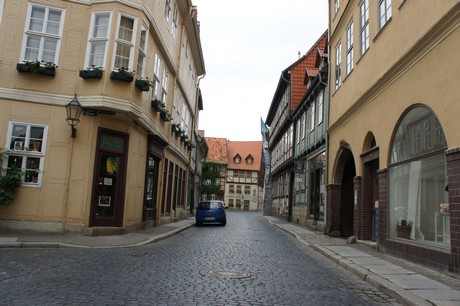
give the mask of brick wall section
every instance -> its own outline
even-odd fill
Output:
[[[356,193],[357,199],[354,199],[357,201],[357,205],[354,205],[353,227],[354,233],[353,233],[357,238],[358,239],[364,239],[362,232],[363,234],[362,226],[365,225],[361,222],[362,220],[363,205],[362,196],[362,177],[360,176],[355,176],[354,181],[354,189]]]
[[[388,187],[387,183],[388,183],[388,169],[381,169],[377,171],[378,179],[378,195],[379,199],[378,216],[378,235],[377,239],[380,245],[380,242],[384,243],[387,237],[388,215],[388,204],[387,199]]]
[[[451,235],[451,255],[450,270],[458,273],[460,270],[460,148],[456,148],[447,151],[446,156],[448,176],[449,198],[450,225]]]
[[[340,216],[341,200],[341,184],[328,184],[327,187],[327,196],[328,202],[326,224],[326,234],[333,236],[340,236],[340,226],[341,220]]]
[[[374,205],[372,195],[372,187],[373,183],[372,178],[372,168],[368,164],[364,164],[363,170],[362,189],[362,196],[361,203],[362,201],[361,216],[361,239],[366,240],[372,240],[372,229],[373,231],[372,222],[372,213]]]

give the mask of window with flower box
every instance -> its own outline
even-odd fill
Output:
[[[92,17],[90,32],[89,37],[88,51],[88,55],[85,63],[85,67],[99,67],[103,68],[105,65],[106,54],[109,37],[109,27],[111,16],[111,12],[95,12]]]
[[[24,61],[36,61],[48,63],[48,62],[57,64],[60,46],[62,38],[63,26],[64,10],[35,4],[29,4],[28,12],[28,16],[26,20],[26,30],[23,41],[23,46],[21,54],[21,59]]]
[[[117,35],[115,51],[114,68],[119,69],[123,68],[128,71],[132,67],[132,63],[134,44],[136,23],[136,19],[133,18],[126,15],[120,15],[118,26],[118,31]]]
[[[161,58],[158,53],[155,53],[154,72],[153,88],[152,95],[152,99],[154,100],[158,98],[158,96],[160,89],[161,68],[162,61]]]
[[[19,168],[24,174],[22,178],[23,180],[23,185],[36,186],[41,185],[45,152],[47,131],[48,127],[44,125],[30,123],[14,122],[10,122],[9,124],[7,144],[8,154],[7,158],[4,161],[3,168],[8,169],[14,167]]]
[[[143,23],[141,26],[140,42],[139,45],[138,54],[138,58],[136,72],[136,78],[141,79],[146,79],[146,77],[144,69],[146,60],[147,40],[148,35],[147,28]]]

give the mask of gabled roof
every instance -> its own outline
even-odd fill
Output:
[[[206,160],[208,162],[212,162],[216,163],[227,164],[227,139],[223,138],[215,138],[205,137],[206,142],[208,146],[208,154]]]
[[[228,141],[228,169],[258,171],[261,169],[262,147],[262,141]],[[238,155],[241,157],[240,163],[236,164],[234,161],[234,157]],[[247,158],[250,156],[253,160],[252,164],[247,163]]]
[[[286,82],[290,83],[291,96],[290,107],[290,111],[295,110],[307,90],[307,86],[305,82],[305,73],[307,68],[315,68],[316,64],[318,49],[325,50],[327,47],[328,32],[327,29],[313,45],[307,53],[284,70],[281,75],[278,85],[271,103],[267,117],[265,121],[268,126],[270,126],[279,106],[279,100],[282,96],[278,91],[285,90],[285,86],[280,86]],[[289,79],[285,79],[288,75]]]
[[[291,68],[291,110],[295,110],[298,104],[299,104],[307,89],[307,84],[305,84],[305,71],[308,69],[312,69],[316,68],[316,61],[318,53],[318,48],[323,49],[327,47],[327,30],[315,43],[305,55],[303,58],[303,60],[296,65]]]

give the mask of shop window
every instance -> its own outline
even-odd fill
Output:
[[[448,194],[447,190],[445,150],[447,145],[440,123],[434,113],[427,108],[419,106],[414,108],[407,113],[397,128],[392,144],[391,159],[389,167],[389,201],[390,227],[389,232],[391,237],[410,239],[426,243],[450,246],[450,218],[448,210]],[[435,130],[440,132],[431,133]]]
[[[9,126],[7,143],[9,152],[8,156],[4,161],[3,168],[9,169],[13,167],[21,169],[24,174],[22,178],[24,186],[38,186],[41,184],[46,144],[47,127],[48,126],[28,123],[14,122],[10,122]]]

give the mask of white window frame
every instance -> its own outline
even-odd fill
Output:
[[[118,15],[117,29],[115,39],[115,43],[113,52],[113,70],[118,71],[118,69],[123,68],[126,70],[132,70],[133,64],[134,42],[136,41],[137,23],[137,18],[123,13]],[[133,20],[133,28],[131,29],[132,33],[130,41],[125,39],[119,38],[120,33],[121,21],[122,18],[125,18]],[[117,65],[117,57],[123,57],[123,54],[117,54],[118,50],[118,47],[128,47],[129,49],[128,61],[128,65]]]
[[[300,120],[297,120],[296,125],[296,144],[299,144],[300,140],[300,132],[301,134],[300,127]]]
[[[168,25],[169,25],[169,23],[171,12],[171,0],[166,0],[165,3],[165,20]]]
[[[139,79],[145,79],[146,77],[145,66],[146,68],[146,61],[148,45],[148,29],[146,25],[142,23],[141,26],[141,30],[139,38],[138,59],[137,63],[136,74],[136,78]]]
[[[172,36],[174,40],[175,42],[177,38],[178,28],[178,10],[179,10],[177,5],[175,2],[174,6],[172,18],[171,31]]]
[[[347,28],[346,33],[346,75],[348,75],[352,72],[353,68],[353,22],[351,22]]]
[[[324,90],[321,90],[318,95],[317,97],[318,101],[318,112],[317,116],[318,120],[317,124],[319,125],[323,122],[324,112]]]
[[[163,71],[162,87],[161,100],[164,104],[166,107],[167,103],[168,90],[169,82],[169,74],[166,68],[164,68]]]
[[[102,11],[100,12],[93,12],[91,19],[91,26],[88,35],[88,45],[85,62],[85,68],[92,67],[99,67],[102,69],[104,69],[106,63],[107,55],[107,47],[110,35],[112,15],[112,12]],[[98,15],[109,15],[107,26],[107,32],[105,38],[104,36],[96,37],[95,34],[95,28],[96,24],[95,23]],[[104,44],[104,53],[101,65],[100,65],[93,60],[94,58],[93,49],[93,45],[97,44]]]
[[[158,94],[160,90],[160,83],[162,67],[162,60],[159,54],[156,51],[155,55],[154,68],[154,78],[153,82],[154,82],[152,93],[152,99],[158,99]]]
[[[8,127],[7,141],[8,157],[3,160],[3,169],[7,169],[10,159],[15,158],[20,158],[22,159],[20,167],[21,171],[25,173],[22,177],[22,186],[38,187],[41,186],[43,177],[44,161],[46,149],[48,126],[43,124],[37,124],[28,122],[10,121]],[[31,136],[31,128],[43,128],[43,138],[34,140]],[[13,136],[13,131],[15,126],[25,126],[27,134],[18,136]],[[27,168],[27,166],[31,160],[29,159],[39,159],[38,168]],[[35,142],[40,143],[41,150],[36,150]],[[32,178],[36,176],[36,180]]]
[[[63,22],[65,19],[65,11],[64,9],[41,5],[33,4],[29,3],[24,34],[20,56],[22,61],[38,61],[51,62],[58,65],[60,48],[62,40],[62,35],[64,26]],[[34,8],[40,8],[45,9],[45,15],[43,21],[42,31],[30,30],[31,25],[32,13]],[[45,30],[50,22],[49,17],[50,10],[53,11],[58,11],[61,13],[59,23],[59,29],[57,33],[50,33]],[[38,54],[35,58],[27,55],[28,42],[31,37],[39,38],[40,40],[38,48]],[[51,58],[47,57],[45,53],[45,43],[47,39],[56,43],[55,50],[47,49],[48,53],[50,54],[54,52],[54,56]]]
[[[339,42],[336,47],[335,50],[335,89],[337,90],[341,85],[341,43]]]
[[[334,15],[337,14],[340,8],[340,5],[339,0],[334,0]]]
[[[302,115],[301,120],[300,131],[301,129],[301,139],[302,141],[305,137],[306,119],[306,115],[305,111]]]
[[[316,119],[315,121],[316,113],[316,101],[314,100],[311,104],[310,110],[311,108],[310,115],[310,130],[309,128],[310,133],[314,131],[315,127]]]
[[[368,50],[369,46],[369,1],[367,0],[363,0],[363,1],[360,5],[360,35],[361,51],[361,55],[362,55]]]
[[[392,16],[392,5],[391,0],[379,0],[378,7],[379,30],[382,29],[391,18]]]
[[[2,22],[3,12],[4,4],[4,0],[0,0],[0,26]]]

